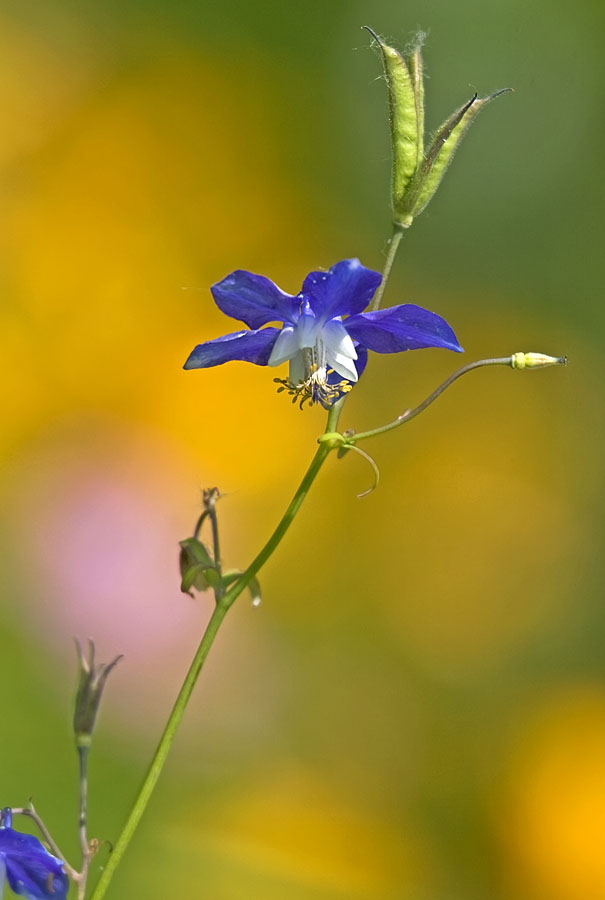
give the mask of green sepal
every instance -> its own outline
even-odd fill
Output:
[[[478,98],[476,94],[465,104],[447,119],[435,134],[399,211],[402,219],[409,223],[424,210],[434,195],[466,132],[479,113],[491,100],[505,92],[501,90],[485,98]]]
[[[216,588],[220,583],[220,575],[209,552],[202,542],[192,536],[178,543],[181,549],[179,561],[181,576],[181,591],[193,597],[192,588],[202,592],[211,587]]]
[[[419,45],[415,48],[410,68],[400,52],[386,43],[368,27],[364,26],[369,32],[380,47],[389,94],[389,113],[391,132],[393,164],[392,177],[392,199],[394,215],[397,221],[397,211],[401,206],[405,194],[416,173],[419,161],[422,157],[424,118],[422,75],[422,63]]]

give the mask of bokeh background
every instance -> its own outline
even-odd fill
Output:
[[[263,273],[294,293],[307,271],[353,255],[380,269],[389,232],[389,146],[381,65],[359,26],[366,23],[403,46],[425,29],[429,128],[474,93],[512,86],[474,125],[435,200],[405,237],[386,300],[412,301],[436,310],[452,323],[470,359],[528,350],[570,355],[571,367],[522,374],[499,368],[470,375],[416,422],[370,446],[381,468],[381,489],[358,501],[372,474],[358,458],[331,459],[279,553],[262,574],[264,601],[259,610],[240,599],[213,650],[157,793],[112,887],[111,897],[205,897],[214,900],[598,900],[605,897],[605,616],[603,610],[603,310],[603,7],[597,0],[553,4],[542,0],[428,0],[353,2],[74,0],[29,0],[0,6],[0,251],[3,380],[0,802],[20,806],[32,795],[61,844],[76,856],[76,779],[69,720],[75,672],[72,636],[95,637],[101,658],[127,656],[111,680],[91,761],[91,828],[100,839],[115,839],[209,613],[210,596],[193,600],[178,591],[176,542],[192,532],[203,486],[218,485],[225,562],[244,566],[269,533],[303,473],[323,424],[322,410],[300,412],[274,391],[273,372],[241,364],[186,374],[180,367],[194,344],[234,328],[214,307],[208,286],[236,267]],[[344,426],[373,427],[420,400],[461,361],[440,350],[375,358],[346,406]]]

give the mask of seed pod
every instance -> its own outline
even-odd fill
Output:
[[[404,212],[413,218],[422,212],[434,195],[467,130],[479,113],[487,104],[506,90],[502,90],[484,98],[478,98],[476,94],[465,104],[448,118],[436,132],[423,160],[418,169],[417,174],[404,202]]]
[[[392,202],[395,221],[398,222],[406,190],[414,178],[423,150],[424,111],[423,106],[422,63],[419,44],[415,49],[409,67],[401,53],[386,43],[369,27],[365,26],[380,48],[389,94],[389,114],[391,131],[393,164],[392,173]]]

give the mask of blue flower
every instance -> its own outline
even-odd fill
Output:
[[[184,369],[213,367],[236,359],[259,365],[277,366],[289,361],[289,379],[281,382],[297,397],[319,403],[328,408],[357,382],[366,365],[368,349],[380,353],[392,353],[421,348],[438,347],[462,352],[451,327],[439,316],[413,304],[406,304],[364,313],[381,281],[380,273],[365,268],[356,258],[339,262],[326,272],[311,272],[304,281],[301,292],[295,296],[285,293],[266,277],[238,269],[211,288],[215,302],[224,313],[245,323],[249,328],[198,345],[187,359]],[[270,326],[273,321],[282,323],[281,327]]]
[[[5,878],[14,893],[30,900],[66,900],[69,884],[63,862],[48,852],[36,837],[18,832],[12,828],[12,813],[10,808],[2,809],[0,831],[0,897]]]

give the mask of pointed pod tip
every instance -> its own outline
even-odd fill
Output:
[[[488,100],[492,100],[503,94],[508,93],[515,93],[514,88],[506,87],[508,88],[500,89],[487,96],[486,99]]]
[[[362,30],[366,30],[377,43],[381,44],[381,41],[377,34],[371,27],[366,25],[361,25],[363,26],[360,26]]]

